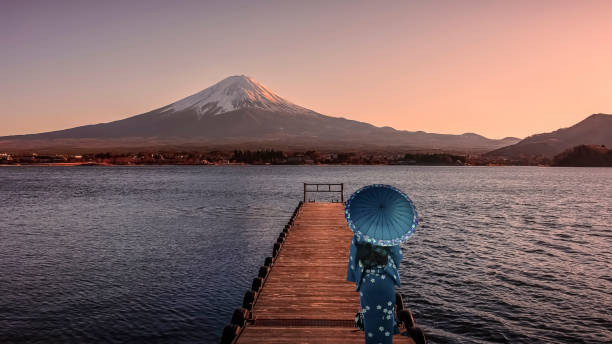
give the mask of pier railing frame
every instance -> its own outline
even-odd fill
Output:
[[[307,193],[317,193],[321,192],[328,193],[340,193],[340,203],[344,203],[344,183],[304,183],[304,193],[303,198],[305,203],[308,202],[307,197]],[[334,189],[331,187],[338,187],[339,185],[340,190]]]

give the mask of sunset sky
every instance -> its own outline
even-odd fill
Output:
[[[207,87],[230,75],[247,74],[288,100],[318,112],[406,130],[456,134],[474,132],[492,138],[521,137],[569,126],[596,112],[612,113],[612,1],[362,1],[129,1],[1,1],[0,5],[0,124],[0,135],[35,133],[121,119],[163,106]]]

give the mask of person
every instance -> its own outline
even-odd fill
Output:
[[[360,303],[363,316],[365,339],[366,344],[375,343],[391,344],[393,335],[400,333],[394,316],[395,296],[395,286],[400,286],[400,278],[398,270],[402,257],[400,246],[379,246],[361,242],[355,235],[351,242],[347,273],[347,280],[356,283],[356,291],[360,291]]]

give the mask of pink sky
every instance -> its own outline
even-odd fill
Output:
[[[3,1],[0,5],[0,65],[0,135],[34,133],[115,120],[139,114],[167,104],[205,88],[230,75],[247,74],[290,101],[327,115],[340,116],[398,129],[444,133],[475,132],[492,138],[519,137],[569,126],[596,112],[612,113],[612,1],[400,1],[396,2],[262,1],[231,2],[179,1],[151,1],[120,2],[42,1]]]

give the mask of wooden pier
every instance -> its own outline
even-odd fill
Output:
[[[266,258],[266,265],[260,269],[259,277],[254,280],[252,289],[246,293],[243,306],[234,312],[232,323],[225,328],[222,343],[246,344],[263,343],[283,344],[306,343],[364,343],[364,332],[354,328],[354,316],[360,309],[359,293],[355,291],[355,284],[346,281],[349,246],[353,235],[344,217],[344,202],[330,203],[300,202],[292,218],[281,234],[273,250],[273,257]],[[394,342],[401,343],[414,343],[410,337],[395,335]],[[317,192],[307,189],[306,183],[304,187],[305,192]],[[321,184],[310,184],[317,185],[317,190]]]
[[[353,328],[354,316],[360,310],[359,293],[355,291],[355,284],[346,281],[348,252],[352,234],[345,220],[343,203],[304,203],[301,208],[288,235],[281,248],[262,289],[252,309],[253,322],[245,327],[238,339],[238,344],[266,343],[364,343],[364,333]]]

